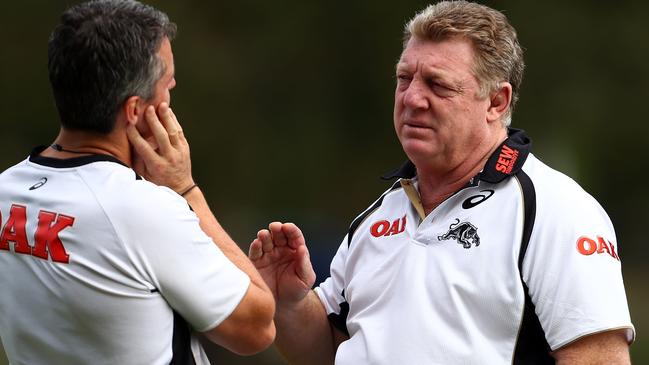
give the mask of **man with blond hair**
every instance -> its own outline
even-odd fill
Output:
[[[614,228],[601,206],[572,180],[542,163],[531,152],[531,141],[522,130],[509,128],[524,71],[523,54],[515,31],[503,14],[488,7],[463,1],[441,2],[425,8],[406,25],[403,51],[396,67],[394,126],[408,161],[388,177],[400,179],[354,220],[331,264],[331,276],[313,291],[315,277],[302,233],[294,224],[274,222],[252,242],[249,255],[276,297],[277,347],[292,364],[311,364],[629,364],[628,344],[635,338],[627,307]]]

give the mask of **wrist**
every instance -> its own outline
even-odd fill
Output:
[[[276,317],[280,318],[285,317],[291,317],[296,311],[300,311],[302,307],[309,304],[310,300],[313,300],[312,296],[316,298],[319,302],[319,298],[313,289],[309,289],[304,292],[304,295],[298,298],[286,299],[282,300],[278,299],[276,301]]]
[[[183,189],[179,190],[177,193],[183,197],[184,197],[193,191],[193,190],[198,189],[198,184],[191,182],[193,183],[187,186]]]

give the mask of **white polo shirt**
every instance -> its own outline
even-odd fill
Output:
[[[231,314],[247,291],[249,278],[226,258],[210,238],[200,229],[198,220],[184,199],[171,190],[137,178],[135,172],[110,156],[89,156],[62,160],[40,157],[36,149],[31,157],[0,174],[0,338],[11,364],[202,364],[208,361],[190,329],[201,332],[214,328]]]
[[[611,221],[598,203],[572,180],[542,163],[530,153],[531,142],[522,131],[510,130],[510,136],[489,159],[484,169],[466,186],[425,216],[418,196],[416,170],[409,162],[396,173],[401,179],[353,222],[331,265],[331,276],[316,289],[333,325],[349,333],[350,339],[339,345],[335,364],[536,364],[555,363],[548,353],[586,335],[626,327],[629,342],[634,339],[622,278],[617,242]]]

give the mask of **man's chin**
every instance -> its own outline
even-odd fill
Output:
[[[419,139],[406,138],[408,139],[402,139],[401,144],[404,151],[409,157],[423,156],[427,156],[433,154],[435,149],[433,142]]]

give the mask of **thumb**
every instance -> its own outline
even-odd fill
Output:
[[[310,288],[312,287],[315,282],[315,273],[312,266],[309,255],[308,250],[305,245],[300,245],[296,251],[296,255],[298,256],[295,271],[296,269],[296,274],[300,279],[303,282]]]

